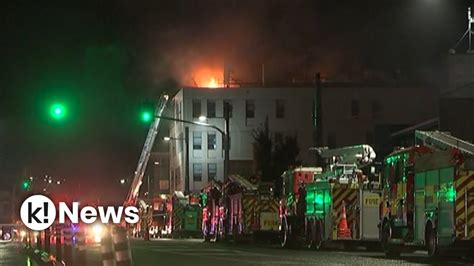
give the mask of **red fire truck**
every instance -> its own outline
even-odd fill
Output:
[[[416,139],[422,141],[417,145],[409,148],[397,150],[385,158],[384,165],[383,184],[384,188],[383,192],[381,228],[381,240],[383,249],[387,256],[397,256],[404,251],[411,251],[415,249],[426,249],[430,256],[435,256],[440,251],[472,250],[474,246],[474,145],[445,133],[436,131],[431,132],[417,131],[415,135]]]
[[[203,237],[205,241],[217,241],[223,239],[224,235],[224,222],[225,212],[223,200],[222,187],[222,183],[214,180],[211,180],[207,185],[202,188],[200,197],[202,210],[202,231]]]
[[[254,238],[263,235],[278,234],[279,219],[278,214],[278,200],[274,198],[271,184],[267,184],[258,182],[251,182],[242,176],[236,175],[231,175],[228,180],[223,186],[224,194],[226,198],[225,202],[227,213],[225,221],[226,233],[226,237],[238,240],[250,237]]]

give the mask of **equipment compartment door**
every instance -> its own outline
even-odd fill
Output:
[[[425,223],[426,222],[425,215],[425,173],[426,172],[416,173],[414,182],[415,184],[415,205],[414,209],[415,215],[414,219],[415,225],[415,231],[414,235],[415,241],[424,241],[424,237]]]
[[[362,226],[362,234],[361,238],[365,240],[375,240],[379,239],[379,230],[378,226],[379,220],[379,214],[380,196],[378,193],[374,193],[367,191],[363,191],[362,194],[363,194],[361,206],[362,212],[360,217]]]
[[[453,234],[455,233],[454,218],[454,204],[456,195],[454,185],[454,167],[449,167],[447,168],[440,169],[439,175],[440,181],[439,190],[438,192],[439,208],[438,227],[439,241],[441,245],[445,244],[447,245],[451,243]]]

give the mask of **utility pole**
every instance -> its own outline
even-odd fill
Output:
[[[224,102],[224,117],[225,121],[224,136],[224,182],[228,180],[229,170],[230,144],[230,129],[229,131],[230,123],[230,107],[231,109],[229,102]]]
[[[319,72],[317,72],[315,78],[316,87],[315,90],[314,113],[314,125],[315,127],[313,139],[314,143],[314,147],[318,148],[323,146],[323,138],[322,133],[323,135],[322,120],[322,92],[321,77]],[[322,166],[323,160],[317,152],[316,155],[316,166]]]
[[[190,191],[189,182],[190,182],[189,171],[189,162],[190,164],[189,157],[189,127],[187,126],[185,126],[185,169],[185,195],[188,195]]]

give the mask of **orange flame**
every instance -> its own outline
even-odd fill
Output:
[[[190,82],[187,83],[193,86],[211,88],[216,88],[220,87],[219,81],[217,77],[222,76],[222,72],[223,71],[218,68],[204,67],[199,67],[192,71],[192,75],[190,78]]]
[[[207,87],[212,88],[217,88],[218,86],[218,84],[215,78],[213,77],[211,77],[211,79],[207,85]]]

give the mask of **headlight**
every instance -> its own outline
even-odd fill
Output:
[[[101,241],[102,235],[104,230],[104,226],[101,224],[94,224],[92,228],[94,240],[97,243]]]

